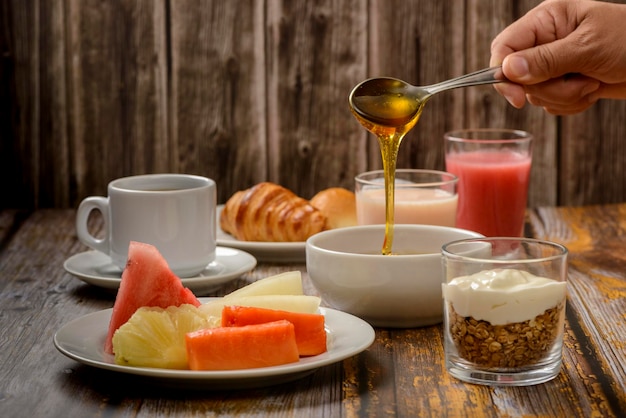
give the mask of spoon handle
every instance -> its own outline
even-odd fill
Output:
[[[451,79],[422,88],[426,90],[431,94],[434,94],[446,90],[477,85],[498,83],[500,82],[507,81],[501,70],[501,66],[482,69],[453,79]]]

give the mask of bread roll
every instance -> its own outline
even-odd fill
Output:
[[[268,182],[263,182],[243,191],[236,192],[226,203],[220,217],[220,226],[222,230],[232,235],[239,240],[244,241],[279,242],[295,242],[304,241],[312,235],[326,229],[326,217],[306,200],[299,197],[289,190],[276,184]]]
[[[357,225],[356,216],[356,201],[354,193],[344,188],[336,187],[323,190],[318,193],[310,200],[310,204],[319,210],[327,219],[327,229],[333,229],[337,228]]]

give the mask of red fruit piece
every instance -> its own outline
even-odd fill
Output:
[[[286,320],[294,324],[297,345],[300,356],[308,356],[317,355],[327,351],[327,336],[325,330],[325,320],[323,315],[319,314],[300,313],[263,308],[238,306],[224,306],[222,313],[222,327],[241,326],[265,323],[280,320]]]
[[[105,352],[113,354],[112,338],[115,331],[121,326],[141,307],[157,307],[166,308],[170,306],[179,306],[183,304],[200,305],[199,301],[191,291],[183,286],[180,278],[171,271],[166,261],[157,249],[152,245],[132,241],[129,246],[128,261],[123,272],[120,285],[113,308],[105,344]]]
[[[299,361],[299,357],[293,324],[285,320],[239,327],[223,327],[200,330],[186,334],[186,344],[189,366],[190,370],[230,370],[256,368],[281,365]]]

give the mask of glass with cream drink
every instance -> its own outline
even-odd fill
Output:
[[[456,188],[457,178],[453,174],[434,170],[410,169],[399,169],[396,171],[394,216],[396,224],[421,224],[447,226],[454,227],[456,222],[457,198]],[[358,225],[385,224],[385,200],[384,177],[382,169],[359,174],[355,179],[357,220]]]

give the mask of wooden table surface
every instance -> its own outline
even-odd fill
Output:
[[[570,251],[567,317],[562,371],[556,379],[544,384],[527,387],[498,388],[467,384],[450,377],[444,369],[441,325],[415,329],[376,329],[376,341],[363,353],[322,368],[300,380],[263,388],[239,390],[194,390],[164,386],[151,380],[99,369],[78,363],[58,353],[53,344],[53,336],[58,329],[71,320],[113,306],[114,293],[86,284],[64,271],[62,262],[70,256],[85,250],[74,234],[74,210],[41,210],[34,212],[0,211],[0,415],[5,417],[144,416],[255,416],[314,417],[395,416],[409,417],[442,416],[476,416],[617,417],[626,414],[626,213],[626,204],[615,205],[568,208],[545,208],[529,211],[527,235],[563,243]],[[222,295],[256,280],[279,272],[296,269],[303,271],[306,293],[315,294],[315,290],[309,282],[304,264],[285,265],[259,263],[253,271],[227,284],[212,295]]]

